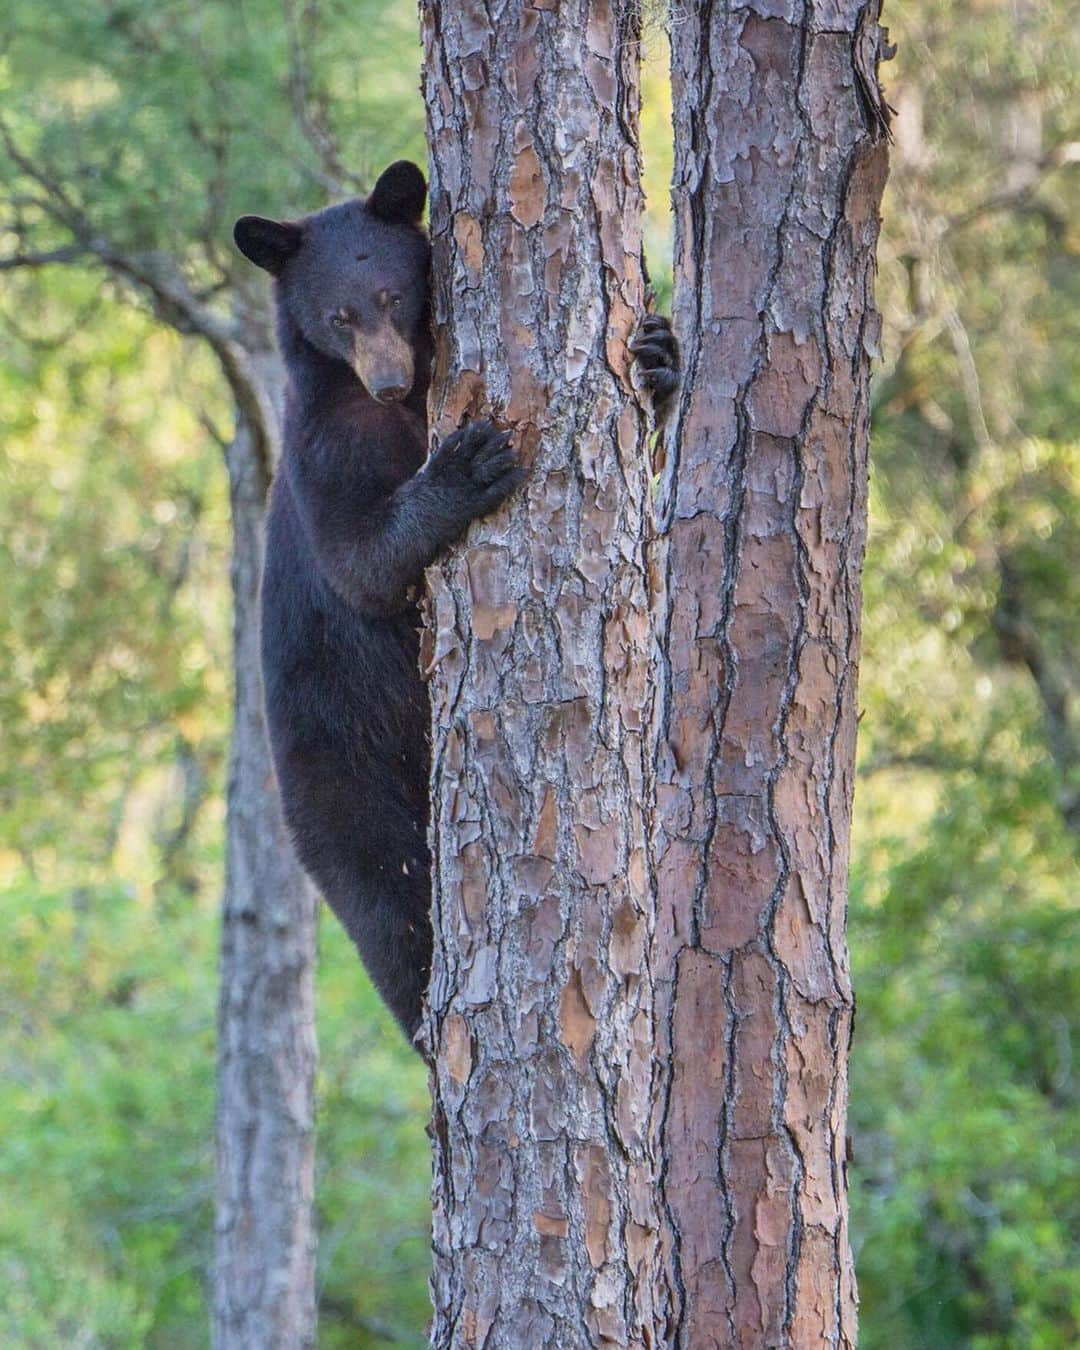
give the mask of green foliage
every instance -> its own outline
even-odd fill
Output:
[[[891,17],[901,49],[889,92],[900,111],[892,185],[886,200],[879,295],[886,318],[886,365],[876,384],[870,539],[866,573],[861,736],[850,935],[860,1014],[852,1068],[853,1218],[862,1301],[862,1344],[867,1347],[973,1346],[985,1350],[1065,1349],[1080,1340],[1078,1087],[1072,1059],[1080,1000],[1076,799],[1080,781],[1076,741],[1080,447],[1075,437],[1077,378],[1076,172],[1054,148],[1078,137],[1076,62],[1061,59],[1076,37],[1070,8],[925,0]]]
[[[377,0],[249,1],[241,5],[185,0],[145,4],[118,0],[63,1],[47,6],[16,0],[9,8],[0,74],[5,120],[16,146],[36,170],[62,185],[74,208],[83,211],[101,235],[127,249],[168,250],[210,273],[231,268],[231,221],[244,210],[289,215],[324,205],[329,177],[353,187],[367,183],[388,157],[425,157],[422,108],[416,95],[419,46],[415,14],[408,6],[383,4]],[[67,241],[65,232],[27,200],[18,217],[35,229],[38,246]]]
[[[1078,936],[1074,850],[1052,801],[1052,776],[1035,756],[1018,764],[1015,724],[1005,723],[981,746],[981,764],[943,777],[918,769],[891,774],[888,786],[867,785],[861,823],[874,845],[860,850],[853,880],[853,949],[859,1004],[859,1037],[853,1072],[852,1122],[856,1143],[855,1214],[866,1345],[1062,1346],[1075,1342],[1080,1286],[1070,1247],[1080,1219],[1080,1171],[1075,1144],[1077,1095],[1070,1050],[1080,986],[1074,957]],[[914,802],[910,820],[896,804],[907,796]]]
[[[10,953],[0,978],[0,1186],[0,1342],[13,1346],[204,1346],[211,1225],[217,907],[222,881],[223,776],[229,717],[228,510],[218,437],[230,434],[228,398],[210,353],[131,304],[138,296],[87,266],[4,273],[0,320],[10,358],[0,372],[0,404],[8,416],[0,456],[0,578],[2,582],[0,697],[6,748],[0,768],[0,893]],[[232,217],[243,209],[288,214],[323,204],[332,175],[353,192],[390,157],[424,155],[415,12],[372,2],[298,6],[292,45],[279,6],[74,4],[15,4],[0,61],[1,121],[21,162],[5,164],[0,256],[66,246],[73,231],[41,206],[36,172],[61,185],[76,210],[112,248],[169,251],[212,305],[233,274]],[[318,992],[321,1067],[318,1159],[323,1343],[330,1345],[418,1344],[427,1313],[428,1181],[425,1074],[376,999],[342,933],[324,925]]]
[[[227,506],[217,459],[190,404],[221,402],[209,365],[196,351],[188,354],[184,386],[178,379],[182,345],[173,335],[115,304],[103,310],[86,274],[56,273],[36,279],[35,303],[39,325],[62,327],[65,315],[85,311],[61,342],[17,348],[19,358],[0,373],[0,402],[15,411],[0,449],[4,521],[0,547],[5,603],[0,614],[0,712],[5,728],[5,753],[0,764],[0,848],[19,857],[36,878],[76,885],[111,876],[114,860],[176,832],[176,763],[181,747],[192,750],[201,776],[216,774],[223,754],[228,706],[228,628],[219,587],[227,550]],[[201,603],[208,590],[216,593],[214,605]]]
[[[26,885],[9,888],[3,899],[3,921],[12,941],[3,979],[4,1029],[0,1043],[6,1089],[0,1107],[4,1145],[0,1165],[5,1201],[0,1227],[5,1278],[0,1289],[0,1334],[6,1345],[199,1344],[193,1332],[203,1314],[201,1285],[211,1221],[213,1045],[212,916],[203,905],[164,925],[155,925],[153,909],[116,884],[88,887],[78,896]]]
[[[1075,1053],[1077,1006],[1077,693],[1080,531],[1080,279],[1075,168],[1054,147],[1080,143],[1072,6],[920,0],[889,15],[901,54],[886,76],[900,115],[880,262],[886,358],[877,380],[851,934],[859,1013],[852,1074],[853,1202],[865,1347],[1054,1350],[1080,1341],[1080,1291],[1072,1248],[1080,1221]],[[227,509],[216,429],[228,435],[230,408],[211,357],[90,267],[3,273],[0,480],[0,721],[0,904],[9,952],[0,976],[0,1341],[11,1346],[203,1346],[211,1197],[216,943],[228,713]],[[278,6],[13,0],[0,67],[1,116],[13,139],[118,246],[173,253],[212,304],[233,276],[228,229],[237,211],[295,212],[322,204],[331,177],[366,179],[391,157],[424,157],[414,7],[357,0]],[[318,1187],[322,1342],[329,1347],[424,1343],[429,1166],[424,1073],[378,1004],[336,924],[321,926]],[[643,137],[651,212],[645,237],[660,300],[670,293],[667,112],[662,35],[650,24]],[[0,254],[64,246],[71,233],[40,207],[32,174],[7,162]]]
[[[357,963],[355,950],[326,910],[322,917],[318,990],[320,1055],[317,1181],[321,1297],[320,1344],[328,1350],[346,1350],[380,1343],[391,1330],[403,1345],[426,1346],[423,1330],[430,1316],[427,1282],[430,1262],[430,1151],[425,1132],[430,1104],[425,1068],[405,1042]]]
[[[72,891],[13,884],[0,896],[0,919],[8,936],[8,957],[0,978],[0,1067],[6,1087],[0,1099],[0,1186],[6,1199],[0,1215],[0,1341],[6,1346],[198,1347],[206,1343],[205,1293],[212,1227],[214,1043],[217,923],[213,877],[220,860],[212,859],[202,901],[160,916],[153,902],[114,882]],[[386,1330],[413,1344],[427,1316],[428,1180],[425,1074],[360,971],[348,941],[327,915],[323,928],[318,994],[321,1049],[318,1183],[325,1346],[358,1347],[382,1342]]]

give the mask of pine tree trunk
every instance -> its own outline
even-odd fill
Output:
[[[217,1167],[214,1278],[213,1343],[220,1350],[295,1350],[315,1344],[315,1242],[313,1221],[314,1085],[315,1060],[313,973],[316,898],[294,858],[282,821],[263,714],[258,635],[258,593],[262,567],[263,523],[273,447],[260,442],[264,434],[237,403],[235,436],[227,451],[233,526],[232,586],[234,610],[234,723],[227,802],[227,870],[222,933],[218,1043]],[[267,390],[284,387],[277,355],[268,350],[253,355],[252,369],[265,368]]]
[[[775,18],[717,3],[682,11],[673,29],[676,144],[676,326],[685,343],[685,386],[662,475],[649,567],[658,662],[651,668],[642,604],[643,458],[621,350],[640,302],[634,24],[600,5],[513,6],[498,19],[427,0],[424,15],[432,160],[437,324],[441,339],[432,410],[440,431],[488,405],[506,415],[537,462],[526,501],[473,533],[467,549],[433,574],[435,954],[430,1028],[435,1064],[435,1345],[853,1345],[856,1295],[846,1228],[846,1056],[853,1010],[844,937],[868,431],[868,364],[878,336],[871,281],[886,157],[875,65],[883,47],[875,6],[854,4],[818,26],[800,9]]]
[[[847,872],[854,759],[861,567],[866,528],[869,363],[880,328],[873,304],[874,258],[887,155],[876,67],[882,44],[876,0],[809,8],[797,3],[749,7],[720,0],[684,10],[672,29],[676,213],[675,326],[684,343],[685,383],[657,503],[657,632],[664,636],[658,680],[656,806],[651,854],[659,891],[652,965],[657,981],[658,1061],[666,1070],[656,1122],[665,1222],[661,1301],[671,1309],[662,1343],[688,1347],[851,1346],[856,1338],[856,1291],[847,1229],[845,1144],[846,1072],[853,1011],[845,938]]]
[[[487,410],[510,426],[532,472],[527,488],[430,576],[432,607],[434,961],[428,1031],[434,1050],[434,1346],[638,1346],[652,1320],[650,1267],[658,1227],[652,1167],[646,1154],[652,1053],[651,993],[643,966],[649,900],[643,841],[648,622],[642,527],[648,504],[645,421],[631,388],[626,345],[642,313],[636,5],[592,0],[510,0],[497,11],[457,0],[423,0],[438,344],[430,413],[438,435]]]

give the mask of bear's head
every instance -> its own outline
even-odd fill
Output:
[[[416,352],[428,314],[430,244],[420,225],[426,194],[425,179],[416,164],[399,160],[382,173],[369,196],[335,205],[297,221],[279,221],[256,216],[241,216],[234,228],[234,239],[246,257],[276,277],[279,306],[305,341],[325,355],[348,364],[374,399],[387,404],[406,398],[414,382]]]

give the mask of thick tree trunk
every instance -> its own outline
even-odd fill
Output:
[[[642,528],[649,498],[644,419],[631,389],[626,345],[642,312],[636,5],[594,0],[510,0],[497,11],[457,0],[423,0],[438,345],[431,412],[438,434],[487,409],[510,425],[533,473],[521,499],[471,531],[467,546],[433,571],[433,880],[436,945],[428,1031],[434,1051],[434,1346],[639,1346],[652,1322],[650,1262],[658,1225],[646,1136],[652,1067],[651,993],[642,963],[649,921],[643,822],[648,631]]]
[[[663,1158],[665,1344],[684,1346],[850,1346],[855,1341],[856,1293],[847,1231],[845,1146],[846,1066],[853,1012],[845,939],[846,889],[855,738],[861,566],[865,536],[869,361],[880,328],[872,297],[879,206],[887,159],[876,65],[883,44],[874,3],[741,5],[718,0],[684,9],[672,30],[676,209],[675,326],[684,343],[686,380],[657,504],[659,537],[651,559],[658,592],[657,630],[663,637],[657,708],[658,753],[652,859],[659,888],[654,946],[660,1062],[668,1070],[658,1104],[655,1146]]]
[[[266,432],[238,402],[235,436],[227,451],[233,526],[232,587],[234,608],[235,714],[227,804],[227,871],[222,930],[218,1050],[217,1164],[213,1339],[218,1350],[290,1350],[315,1344],[313,1181],[315,1043],[313,981],[316,899],[295,859],[282,823],[263,714],[258,635],[258,594],[263,552],[263,521],[273,447]],[[249,376],[263,375],[262,389],[281,388],[283,377],[274,351],[263,349],[246,362]],[[273,398],[258,400],[272,414]]]

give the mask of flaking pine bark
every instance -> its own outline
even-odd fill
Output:
[[[676,325],[685,347],[685,382],[652,519],[643,417],[633,390],[625,345],[641,315],[637,4],[518,0],[501,8],[427,0],[421,4],[431,156],[437,355],[432,401],[433,435],[488,410],[509,423],[533,470],[524,493],[431,574],[434,958],[427,1031],[434,1058],[434,1346],[849,1346],[855,1339],[855,1289],[846,1229],[846,1057],[853,1009],[844,936],[866,472],[868,363],[877,339],[871,280],[885,167],[884,114],[875,74],[884,43],[874,5],[681,6],[672,28],[676,150]]]
[[[684,1346],[851,1346],[856,1336],[856,1290],[848,1237],[845,1131],[848,1050],[854,1010],[845,937],[869,422],[868,379],[880,325],[872,298],[880,204],[887,166],[886,115],[877,80],[878,61],[889,54],[875,3],[737,5],[720,1],[682,9],[671,31],[675,150],[675,328],[684,342],[685,379],[657,504],[657,541],[651,553],[660,644],[651,858],[658,889],[651,965],[656,984],[658,1082],[653,1153],[660,1158],[665,1262],[657,1302],[669,1309],[662,1343]]]
[[[497,11],[455,0],[421,3],[429,132],[437,348],[431,408],[434,435],[444,435],[468,415],[490,413],[510,427],[531,473],[524,490],[430,576],[432,613],[434,958],[428,1030],[434,1053],[434,1346],[524,1347],[642,1344],[654,1322],[651,1269],[658,1231],[654,1169],[646,1151],[654,1027],[645,954],[650,903],[644,843],[649,632],[644,545],[649,486],[645,417],[632,387],[627,344],[643,314],[636,5],[511,0]]]

